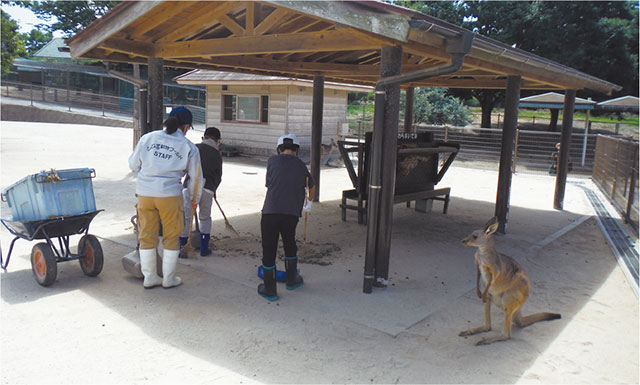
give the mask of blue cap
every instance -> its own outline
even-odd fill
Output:
[[[178,107],[173,108],[169,114],[169,117],[174,116],[178,119],[181,125],[183,125],[187,124],[191,125],[193,120],[192,113],[186,107],[182,106],[178,106]]]

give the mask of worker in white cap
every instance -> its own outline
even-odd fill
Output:
[[[296,273],[298,259],[295,235],[296,227],[303,211],[310,211],[316,188],[315,184],[306,166],[297,156],[300,144],[296,136],[292,134],[286,134],[279,137],[277,144],[278,155],[271,156],[268,160],[267,167],[266,182],[267,192],[262,210],[261,227],[263,255],[262,261],[263,267],[263,283],[258,286],[258,294],[273,302],[278,299],[276,284],[276,256],[279,238],[281,235],[285,256],[286,282],[286,289],[293,290],[303,285],[303,278]],[[305,204],[305,194],[307,194],[307,201]]]

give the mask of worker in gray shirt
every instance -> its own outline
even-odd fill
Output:
[[[202,142],[195,145],[199,150],[204,181],[199,182],[203,185],[203,191],[199,201],[197,202],[198,210],[198,216],[200,227],[200,255],[204,257],[211,255],[212,251],[209,248],[210,236],[212,224],[211,211],[213,201],[216,197],[216,191],[221,181],[222,173],[222,157],[219,151],[219,146],[221,142],[221,134],[218,128],[214,127],[207,127],[202,138]],[[179,239],[181,248],[187,244],[188,240],[188,234],[192,217],[191,203],[189,200],[190,195],[188,190],[189,178],[185,178],[183,194],[184,198],[185,218],[185,227]]]
[[[262,260],[263,268],[263,283],[258,286],[258,293],[270,301],[278,300],[276,285],[276,256],[279,238],[281,235],[285,254],[286,288],[290,291],[304,284],[302,277],[296,274],[298,258],[295,237],[296,226],[303,211],[310,211],[316,188],[313,180],[306,166],[297,156],[300,144],[296,136],[292,134],[281,135],[278,140],[277,147],[278,155],[268,158],[266,180],[267,193],[262,211],[261,226],[263,256]],[[305,194],[309,194],[305,203]]]

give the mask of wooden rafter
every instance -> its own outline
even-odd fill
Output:
[[[221,7],[223,3],[214,2],[216,3],[208,9],[208,12],[204,12],[172,30],[167,34],[156,41],[158,43],[163,43],[176,41],[178,39],[186,40],[202,32],[211,26],[210,22],[217,7]]]
[[[224,13],[220,13],[217,17],[218,17],[218,21],[234,35],[237,36],[245,36],[245,30],[235,19]]]
[[[271,13],[254,28],[255,35],[262,35],[266,33],[282,19],[288,12],[286,9],[277,8]]]

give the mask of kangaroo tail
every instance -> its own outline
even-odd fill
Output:
[[[556,313],[542,312],[524,316],[519,317],[516,319],[514,319],[514,323],[519,327],[525,327],[530,325],[536,322],[543,321],[553,320],[561,318],[561,315]]]

